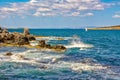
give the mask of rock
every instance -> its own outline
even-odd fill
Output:
[[[29,42],[28,38],[23,35],[24,34],[17,33],[13,33],[14,35],[14,42],[19,45],[29,44]]]
[[[5,56],[9,56],[14,55],[10,52],[8,52],[5,54]]]
[[[62,45],[57,45],[53,47],[56,49],[59,49],[64,50],[67,48]]]
[[[29,30],[28,28],[24,28],[24,35],[30,35]]]
[[[45,40],[40,40],[38,44],[40,47],[45,47],[46,45]]]
[[[36,40],[34,36],[32,35],[28,35],[25,37],[27,37],[29,41]]]
[[[0,26],[0,32],[1,34],[3,30]]]
[[[46,48],[51,49],[52,47],[50,44],[46,44],[45,46]]]
[[[4,33],[9,33],[7,29],[5,29],[1,32]]]
[[[29,44],[29,41],[27,37],[22,36],[18,36],[17,41],[18,44],[20,45]]]
[[[2,39],[1,34],[0,37],[0,43],[3,42]]]

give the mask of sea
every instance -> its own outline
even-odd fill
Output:
[[[55,45],[59,44],[63,45],[68,49],[64,52],[56,52],[49,50],[45,50],[31,49],[23,47],[0,47],[0,80],[120,80],[120,31],[118,30],[90,30],[86,31],[83,29],[30,29],[30,33],[34,35],[49,37],[47,38],[41,38],[45,40],[47,44]],[[21,29],[9,29],[10,32],[23,32],[23,30]],[[15,55],[11,57],[4,56],[5,52],[6,54],[7,52],[11,52]],[[24,56],[24,59],[20,59],[16,56],[14,56],[19,54]],[[58,38],[62,38],[64,40],[58,40]]]

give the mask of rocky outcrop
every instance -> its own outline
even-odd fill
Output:
[[[46,45],[45,40],[40,40],[38,44],[39,47],[50,49],[61,50],[67,50],[65,49],[67,48],[62,45],[53,45],[53,46],[49,44],[47,44]]]
[[[8,30],[6,29],[2,29],[0,26],[0,43],[14,44],[20,45],[29,44],[29,41],[34,40],[35,40],[35,37],[29,33],[29,29],[26,29],[25,27],[24,32],[25,33],[20,33],[16,32],[12,33],[8,32]]]
[[[4,43],[2,44],[0,44],[1,47],[2,45],[5,46],[23,46],[28,48],[32,48],[43,49],[44,50],[45,49],[49,49],[60,52],[60,51],[65,50],[67,50],[65,49],[67,48],[62,45],[51,45],[46,43],[45,40],[40,40],[37,45],[34,46],[30,45],[31,41],[36,41],[37,42],[37,40],[35,38],[35,36],[31,35],[29,31],[29,29],[25,28],[23,33],[14,32],[12,33],[7,30],[8,29],[2,29],[0,26],[0,43]],[[8,54],[8,56],[12,54],[10,53],[6,53],[7,56]]]

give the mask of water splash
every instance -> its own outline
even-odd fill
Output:
[[[75,36],[71,39],[73,40],[71,41],[70,45],[67,45],[64,47],[69,48],[80,48],[80,50],[83,50],[87,48],[91,48],[95,46],[91,45],[92,44],[87,44],[81,41],[79,37]]]

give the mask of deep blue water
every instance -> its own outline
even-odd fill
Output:
[[[17,78],[16,79],[19,77],[24,79],[39,80],[45,79],[56,80],[75,80],[73,79],[80,80],[120,80],[120,31],[118,30],[108,30],[110,31],[105,30],[97,31],[99,30],[92,31],[94,30],[86,31],[82,29],[30,29],[30,33],[34,35],[44,36],[48,36],[65,37],[71,37],[75,35],[80,37],[80,40],[85,43],[94,45],[94,47],[93,48],[89,48],[85,50],[80,50],[79,48],[75,48],[67,49],[67,51],[62,54],[63,55],[65,55],[60,59],[61,61],[70,62],[79,63],[83,61],[83,63],[85,59],[90,59],[90,61],[88,61],[88,64],[97,63],[102,65],[103,66],[110,66],[111,68],[107,69],[114,73],[107,74],[109,73],[104,74],[101,74],[102,72],[99,74],[94,71],[92,72],[86,71],[80,72],[82,73],[72,71],[68,68],[63,69],[59,69],[59,70],[55,68],[53,70],[51,69],[50,71],[42,70],[42,72],[41,71],[33,70],[28,70],[28,72],[22,73],[18,75],[16,75],[12,76]],[[58,41],[52,40],[48,43],[53,43],[57,44],[58,43],[65,44],[69,44],[69,41],[66,40],[62,41]],[[8,30],[11,32],[15,32],[13,31],[19,32],[23,32],[22,29],[20,30],[15,29],[17,30],[12,29],[14,30]],[[54,55],[61,55],[61,54],[54,53],[56,54]],[[52,53],[45,53],[48,54],[54,54]],[[1,48],[0,50],[2,51],[3,49]],[[109,77],[109,76],[113,76],[114,77]],[[3,53],[5,51],[4,49]],[[57,62],[56,65],[58,64],[59,65]],[[2,69],[1,66],[0,69]],[[42,73],[43,71],[45,73]],[[58,70],[58,74],[57,72]],[[104,73],[104,70],[103,72]],[[19,76],[20,75],[22,76]],[[31,76],[32,75],[34,76]]]

